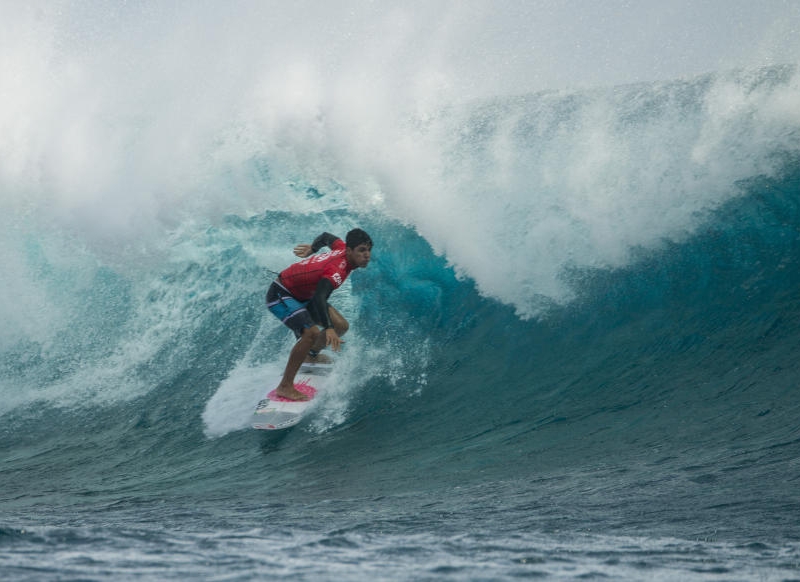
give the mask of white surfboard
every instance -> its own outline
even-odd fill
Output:
[[[316,403],[315,399],[329,380],[328,375],[332,368],[332,364],[320,364],[310,365],[304,364],[295,379],[295,388],[302,393],[309,397],[308,400],[298,401],[293,401],[277,395],[275,390],[271,389],[257,405],[252,417],[251,424],[253,428],[263,430],[276,430],[288,428],[300,422],[304,416]]]

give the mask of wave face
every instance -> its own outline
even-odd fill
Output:
[[[291,10],[272,20],[248,4],[247,17],[202,10],[188,23],[162,5],[97,10],[65,3],[66,13],[41,7],[13,15],[27,25],[3,36],[3,75],[22,98],[6,101],[0,119],[0,256],[3,266],[0,309],[0,429],[2,452],[0,543],[7,551],[0,567],[20,579],[36,574],[30,555],[77,575],[124,576],[149,563],[159,576],[254,576],[268,552],[280,552],[285,575],[322,580],[333,572],[364,577],[346,564],[376,564],[388,552],[382,571],[393,577],[515,575],[589,573],[636,579],[638,564],[675,575],[702,576],[705,567],[786,577],[798,554],[798,355],[800,332],[800,73],[790,64],[575,89],[490,93],[476,84],[448,84],[442,62],[399,61],[386,47],[418,33],[403,11],[334,21],[359,33],[362,44],[338,45],[321,61],[313,51],[341,33],[317,39],[296,32]],[[264,293],[274,274],[294,260],[290,249],[326,230],[341,235],[359,225],[376,241],[371,264],[333,294],[332,303],[352,322],[330,392],[301,426],[269,437],[247,429],[248,413],[283,366],[293,339],[264,308]],[[346,65],[363,47],[384,48],[362,69]],[[113,556],[93,562],[69,561],[110,545]],[[223,566],[211,571],[196,562],[204,547]],[[155,559],[152,547],[198,548]],[[403,75],[377,75],[393,63]],[[450,9],[451,24],[466,13]]]

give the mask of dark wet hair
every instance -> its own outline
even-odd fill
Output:
[[[362,244],[367,244],[371,248],[373,244],[372,240],[368,234],[362,229],[356,228],[347,233],[345,242],[347,247],[353,249]]]

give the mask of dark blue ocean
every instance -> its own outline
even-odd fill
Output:
[[[431,24],[374,5],[313,22],[315,33],[289,34],[300,15],[243,3],[230,13],[210,4],[186,20],[186,5],[69,3],[0,9],[18,25],[1,40],[0,80],[9,88],[0,104],[0,579],[17,581],[186,580],[800,580],[800,71],[791,61],[648,80],[467,95],[457,100],[435,63],[403,57],[395,42]],[[300,425],[278,433],[252,430],[247,418],[285,363],[293,338],[265,309],[264,294],[274,274],[294,260],[292,247],[327,231],[341,235],[355,226],[369,231],[375,243],[370,266],[355,272],[330,300],[352,323],[328,390]],[[350,45],[349,25],[364,45]]]

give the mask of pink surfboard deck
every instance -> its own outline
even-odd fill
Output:
[[[295,389],[307,396],[309,401],[313,399],[317,392],[316,388],[309,384],[307,380],[294,384]],[[294,400],[278,395],[276,388],[267,394],[267,399],[278,402],[299,402]]]
[[[300,422],[304,415],[316,404],[315,397],[319,390],[323,390],[330,377],[326,374],[313,373],[300,379],[295,385],[296,389],[307,396],[308,400],[292,400],[277,395],[276,389],[271,390],[257,405],[252,417],[251,424],[253,428],[264,430],[278,430],[288,428]],[[274,386],[281,378],[276,378]]]

